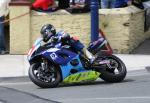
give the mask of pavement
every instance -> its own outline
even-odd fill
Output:
[[[13,77],[28,76],[28,72],[29,64],[27,60],[27,56],[25,55],[0,55],[0,77]],[[143,69],[147,69],[150,68],[150,55],[146,55],[134,54],[116,54],[116,56],[117,56],[124,62],[126,66],[128,71],[139,70]]]

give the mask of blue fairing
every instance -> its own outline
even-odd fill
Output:
[[[70,69],[74,69],[78,71],[82,71],[80,72],[84,71],[84,69],[79,58],[79,55],[70,51],[69,51],[65,49],[61,49],[61,50],[56,48],[52,48],[42,53],[43,56],[51,61],[52,61],[56,64],[60,65],[60,66],[62,73],[62,79],[64,79],[70,75],[71,75],[70,71],[72,70]],[[75,66],[71,65],[71,64],[70,62],[75,59],[78,60],[78,64]]]
[[[55,48],[51,48],[41,54],[43,55],[43,56],[51,61],[52,61],[56,64],[61,65],[66,65],[69,61],[70,63],[70,59],[71,60],[77,56],[77,54],[65,49],[60,49],[62,50]]]
[[[84,69],[79,58],[79,55],[77,55],[77,56],[72,59],[72,60],[77,59],[79,63],[78,65],[74,66],[73,67],[69,61],[66,65],[60,65],[60,66],[62,73],[62,78],[64,79],[70,75],[71,75],[70,71],[73,69],[74,69],[81,72],[86,70]]]

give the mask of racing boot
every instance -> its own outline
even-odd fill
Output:
[[[96,58],[95,56],[86,49],[84,47],[83,52],[88,59],[89,59],[89,63],[92,64],[93,64]]]

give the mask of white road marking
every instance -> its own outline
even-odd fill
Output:
[[[141,76],[145,76],[150,75],[150,73],[143,73],[139,74],[127,74],[127,77],[132,77]]]
[[[149,99],[150,101],[150,96],[138,96],[140,97],[136,96],[138,97],[110,97],[106,98],[108,97],[104,98],[83,98],[69,99],[65,99],[60,101],[84,101],[97,100],[127,100],[125,99],[129,100],[130,98],[130,100],[135,99]]]
[[[14,83],[0,83],[0,86],[9,85],[23,85],[30,84],[34,84],[31,82],[18,82]]]

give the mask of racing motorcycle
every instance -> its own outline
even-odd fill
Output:
[[[101,38],[94,42],[90,43],[89,47],[87,49],[96,57],[95,61],[91,64],[87,58],[80,53],[72,49],[70,45],[63,45],[63,43],[62,42],[54,43],[43,44],[43,38],[38,38],[35,42],[32,47],[28,53],[27,57],[30,64],[29,72],[29,77],[33,83],[42,88],[50,88],[57,87],[59,84],[64,83],[76,83],[94,81],[100,78],[107,82],[119,82],[123,81],[127,73],[125,64],[120,60],[117,56],[113,55],[110,47],[109,44],[106,39],[101,39]],[[106,50],[104,49],[107,48]]]

